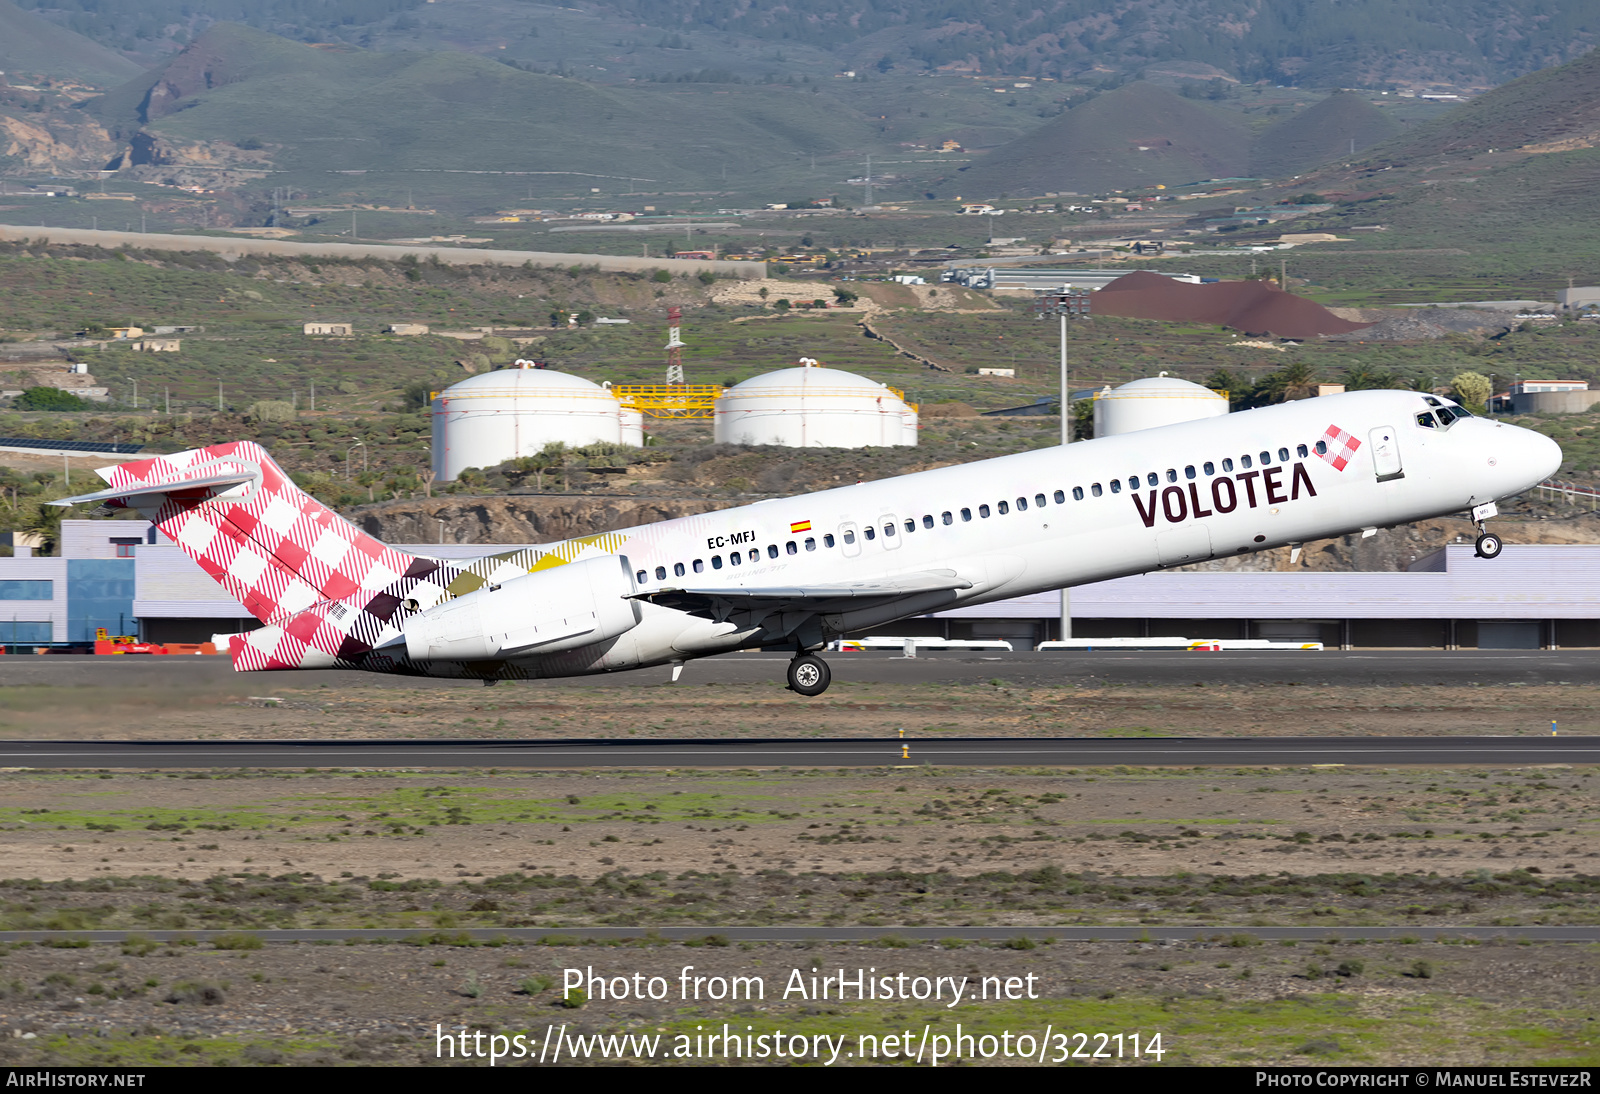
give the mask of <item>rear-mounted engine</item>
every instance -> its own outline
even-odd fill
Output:
[[[414,661],[471,661],[560,652],[615,637],[636,626],[640,618],[638,603],[628,598],[636,590],[627,557],[607,556],[554,567],[477,590],[431,608],[408,619],[403,626],[408,656]]]

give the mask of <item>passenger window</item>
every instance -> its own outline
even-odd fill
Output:
[[[1074,500],[1081,501],[1084,497],[1084,491],[1082,487],[1074,487],[1072,493]]]
[[[1222,462],[1222,468],[1225,473],[1234,471],[1234,461],[1230,458],[1225,458]]]
[[[753,564],[760,560],[760,550],[756,548],[751,548],[748,554],[748,561]],[[776,557],[775,547],[772,551],[773,557]]]
[[[922,516],[922,524],[925,529],[933,529],[935,526],[935,522],[933,517],[931,514]]]
[[[1091,492],[1094,497],[1102,497],[1103,491],[1100,483],[1094,483],[1091,487]]]
[[[1006,501],[1002,501],[997,504],[998,515],[1005,515],[1009,513],[1010,509],[1009,505]]]
[[[1272,461],[1271,451],[1262,451],[1259,455],[1261,465],[1264,467],[1270,465]]]
[[[1175,469],[1167,469],[1166,474],[1167,481],[1170,483],[1176,482],[1178,477]],[[1193,478],[1192,469],[1191,468],[1189,477]]]
[[[1057,489],[1054,493],[1054,499],[1057,504],[1064,504],[1065,498],[1064,492]],[[1076,499],[1082,500],[1082,488],[1078,487],[1074,489],[1074,495]]]
[[[675,576],[685,576],[685,567],[683,563],[679,562],[679,563],[674,564],[673,570]]]
[[[1120,494],[1122,487],[1122,481],[1119,479],[1115,479],[1110,482],[1110,489],[1113,494]]]
[[[814,552],[816,549],[816,541],[814,537],[807,537],[804,542],[805,550],[809,552]]]
[[[730,565],[735,566],[739,566],[741,563],[741,556],[739,552],[735,551],[735,552],[730,553],[729,560]]]
[[[1139,480],[1138,476],[1131,476],[1128,481],[1128,486],[1130,490],[1136,492],[1139,488]]]
[[[856,543],[856,537],[854,531],[845,531],[843,534],[843,542],[848,545]]]
[[[948,526],[953,524],[953,517],[952,513],[948,511],[944,511],[941,515],[941,520],[944,525]]]
[[[1215,467],[1214,463],[1210,461],[1206,461],[1202,466],[1203,473],[1208,477],[1215,474]]]
[[[1028,507],[1028,500],[1024,497],[1019,497],[1016,501],[1016,507],[1018,511],[1025,511]]]
[[[863,535],[866,540],[871,541],[876,538],[876,532],[874,527],[869,525],[863,529]]]
[[[785,546],[786,553],[789,555],[796,555],[798,552],[798,547],[794,541],[788,541]]]
[[[1309,454],[1307,446],[1302,443],[1297,446],[1297,455],[1301,458],[1306,458]]]
[[[655,576],[657,580],[665,580],[667,573],[665,566],[657,566],[655,569]]]
[[[1320,456],[1326,454],[1328,450],[1327,442],[1323,440],[1319,440],[1314,447],[1315,452]]]
[[[1252,468],[1252,458],[1248,455],[1241,456],[1240,464],[1242,468],[1247,469]]]
[[[694,573],[700,573],[704,571],[704,564],[703,560],[697,559],[693,561],[692,566]]]
[[[913,533],[916,529],[916,520],[908,518],[904,522],[905,531],[908,533]]]
[[[895,525],[891,522],[884,524],[884,533],[885,537],[890,538],[894,537],[896,533]]]
[[[960,510],[961,517],[963,522],[970,522],[972,519],[972,514],[970,509],[965,507]]]
[[[823,539],[823,543],[826,548],[833,548],[835,545],[835,537],[831,534],[824,534]]]
[[[1047,502],[1046,496],[1042,493],[1035,495],[1034,502],[1035,506],[1039,508],[1043,508],[1046,506]]]
[[[779,556],[779,547],[775,544],[769,544],[767,548],[767,554],[770,559],[777,559]]]
[[[723,560],[721,555],[714,555],[711,560],[711,565],[714,570],[719,570],[723,568]]]
[[[1159,485],[1160,479],[1159,473],[1152,472],[1147,474],[1147,484],[1153,487]],[[1130,488],[1137,489],[1137,482],[1130,482]]]
[[[1278,450],[1278,458],[1280,462],[1286,462],[1290,459],[1289,449],[1285,447]]]
[[[986,504],[979,505],[978,512],[980,517],[986,519],[990,517],[991,513],[990,507]]]
[[[641,570],[636,572],[636,582],[643,584],[647,579],[647,571]]]

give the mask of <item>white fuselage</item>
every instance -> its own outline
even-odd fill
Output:
[[[825,616],[820,622],[827,636],[947,608],[996,600],[1445,515],[1522,492],[1556,471],[1560,449],[1541,434],[1477,417],[1424,427],[1418,418],[1449,402],[1407,392],[1371,391],[1329,396],[876,481],[623,530],[623,548],[640,593],[703,588],[803,588],[953,570],[970,588],[913,595],[886,605]],[[616,639],[555,655],[516,660],[530,675],[555,676],[619,670],[725,652],[752,644],[751,629],[646,602],[640,624]],[[1324,440],[1335,430],[1360,443],[1356,448]],[[1332,462],[1342,450],[1349,457],[1342,470]],[[1316,451],[1319,440],[1333,445],[1325,457]]]

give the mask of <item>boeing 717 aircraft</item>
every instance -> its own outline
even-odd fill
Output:
[[[1558,445],[1538,433],[1474,416],[1448,399],[1412,392],[1366,391],[1328,396],[871,482],[461,561],[406,554],[373,539],[296,487],[260,446],[244,440],[101,469],[110,489],[55,504],[97,503],[141,511],[262,622],[262,628],[231,637],[228,650],[239,671],[332,668],[485,680],[561,677],[641,668],[749,648],[793,649],[787,685],[802,695],[820,695],[830,684],[829,666],[813,653],[833,637],[916,615],[1468,511],[1479,529],[1478,554],[1494,558],[1501,541],[1485,528],[1496,501],[1525,491],[1551,475],[1562,461]]]

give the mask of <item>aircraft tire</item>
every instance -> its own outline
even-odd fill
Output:
[[[831,682],[831,672],[826,662],[815,656],[808,654],[790,660],[787,670],[787,683],[789,690],[805,696],[816,696],[826,691]]]
[[[1503,545],[1501,538],[1492,533],[1484,533],[1475,540],[1475,551],[1478,558],[1491,559],[1498,557],[1502,553]]]

